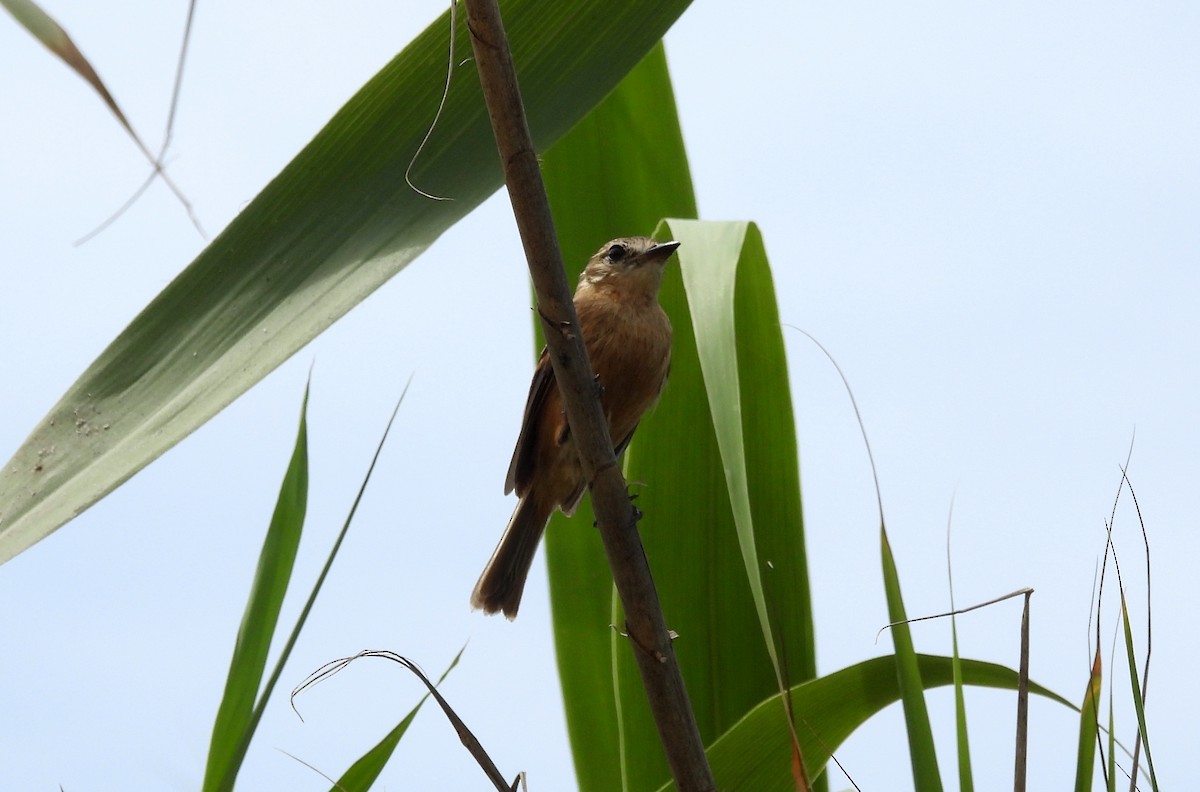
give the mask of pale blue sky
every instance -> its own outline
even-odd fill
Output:
[[[772,260],[783,320],[819,336],[852,380],[876,454],[889,526],[911,615],[945,610],[945,522],[954,495],[956,595],[962,604],[1033,586],[1032,677],[1076,701],[1086,684],[1089,600],[1104,529],[1132,433],[1137,432],[1131,472],[1154,548],[1155,644],[1148,710],[1160,779],[1188,779],[1195,733],[1192,675],[1200,433],[1196,348],[1200,333],[1199,9],[1192,3],[758,3],[750,6],[700,1],[673,28],[666,42],[703,218],[757,220]],[[467,640],[469,647],[443,690],[508,774],[527,769],[533,791],[574,788],[549,633],[544,567],[539,560],[516,623],[471,614],[466,599],[513,506],[501,489],[532,366],[524,266],[507,202],[496,195],[384,288],[201,430],[64,529],[0,568],[0,787],[16,789],[196,789],[216,705],[263,532],[292,442],[304,379],[313,364],[311,503],[296,582],[311,581],[348,506],[391,405],[411,373],[414,383],[353,531],[281,684],[287,689],[324,661],[369,647],[395,649],[437,674]],[[122,202],[145,176],[141,156],[83,83],[6,18],[0,18],[1,242],[8,273],[0,298],[0,455],[6,459],[79,373],[160,289],[204,246],[161,185],[111,229],[81,249],[70,244]],[[441,2],[250,2],[200,5],[170,167],[211,234],[223,227],[369,76],[442,10]],[[859,433],[837,375],[807,340],[787,330],[822,673],[886,651],[874,496]],[[251,750],[242,789],[324,789],[328,784],[279,748],[335,776],[400,718],[421,692],[401,670],[364,664],[303,698],[303,724],[278,700]],[[44,1],[99,69],[139,131],[154,142],[164,121],[185,4],[128,0],[100,5]],[[384,788],[478,789],[485,783],[442,718],[423,712],[385,775]],[[910,789],[900,713],[893,707],[858,733],[838,754],[864,791]],[[1009,694],[971,691],[974,758],[980,789],[1009,786],[1014,704]],[[1062,708],[1033,701],[1031,789],[1064,789],[1071,781],[1077,720]],[[1020,607],[1014,602],[961,620],[963,654],[1015,665]],[[1117,531],[1133,612],[1145,609],[1139,538],[1130,510],[1119,510]],[[445,290],[489,316],[484,337],[430,314]],[[951,698],[945,690],[930,695],[945,778],[954,786]],[[915,628],[920,651],[948,652],[948,622]]]

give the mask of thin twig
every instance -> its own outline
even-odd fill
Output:
[[[189,219],[203,239],[209,238],[200,223],[189,200],[167,174],[163,162],[173,136],[173,127],[180,95],[185,64],[193,23],[196,0],[190,0],[183,38],[176,71],[163,143],[156,157],[133,130],[129,123],[111,99],[107,97],[108,103],[139,149],[151,164],[152,169],[144,182],[124,204],[98,225],[73,243],[77,247],[85,244],[109,227],[127,211],[151,185],[156,177],[160,177],[184,208]]]
[[[899,625],[944,618],[963,614],[995,604],[1022,595],[1027,597],[1033,593],[1033,588],[1025,587],[974,605],[941,613],[911,618],[887,624],[879,630],[876,636],[876,643],[881,634],[885,631]]]
[[[633,510],[601,408],[567,281],[539,166],[525,115],[507,40],[496,0],[466,0],[468,26],[484,96],[487,104],[514,213],[527,258],[541,314],[549,320],[546,336],[549,355],[592,497],[592,503],[616,587],[626,614],[626,626],[671,773],[680,792],[712,792],[716,789],[637,529]]]
[[[172,140],[174,123],[181,93],[183,76],[193,24],[196,0],[190,0],[183,38],[176,70],[173,88],[163,142],[158,157],[159,162],[163,159]]]

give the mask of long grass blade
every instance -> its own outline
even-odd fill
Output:
[[[1121,619],[1129,671],[1131,694],[1138,721],[1138,737],[1145,750],[1146,764],[1150,775],[1151,787],[1154,792],[1158,792],[1157,780],[1149,742],[1142,689],[1139,677],[1133,638],[1124,591],[1121,591],[1120,597],[1121,605]],[[1135,771],[1131,780],[1131,788],[1136,788],[1137,775]]]
[[[277,660],[273,671],[259,697],[242,740],[238,747],[238,762],[227,770],[228,774],[235,774],[263,715],[286,664],[344,541],[383,448],[411,382],[411,376],[395,406],[384,429],[352,505],[333,545],[290,634]],[[232,775],[219,788],[231,790],[234,779]]]
[[[306,385],[296,442],[280,491],[262,549],[257,570],[235,645],[225,688],[214,724],[202,789],[207,792],[230,788],[254,729],[255,704],[281,608],[288,587],[302,531],[306,511],[308,479],[307,438],[306,415],[309,389]]]
[[[1085,692],[1083,703],[1081,707],[1079,737],[1078,741],[1075,792],[1090,792],[1092,788],[1097,743],[1099,739],[1098,706],[1102,683],[1102,670],[1101,653],[1097,649]],[[1110,743],[1110,755],[1113,747]]]
[[[895,670],[904,711],[911,764],[915,788],[927,792],[940,792],[942,786],[928,712],[925,702],[921,668],[914,648],[909,625],[903,622],[907,619],[900,589],[899,577],[885,529],[882,524],[880,533],[884,583],[889,618],[893,625],[891,630],[895,652]]]
[[[950,542],[953,506],[952,502],[951,507],[951,517],[948,517],[946,546],[947,558],[947,573],[951,610],[952,652],[952,664],[955,706],[955,721],[956,743],[960,792],[973,792],[974,788],[971,763],[961,659],[959,652],[957,629],[957,619],[953,580],[952,562]]]

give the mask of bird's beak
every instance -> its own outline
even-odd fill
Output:
[[[677,241],[670,241],[668,242],[658,243],[642,254],[642,258],[643,262],[664,262],[674,253],[681,243]]]

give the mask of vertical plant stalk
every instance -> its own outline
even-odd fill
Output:
[[[1031,591],[1026,591],[1024,598],[1024,605],[1021,624],[1021,648],[1018,682],[1015,764],[1014,773],[1014,792],[1025,792],[1027,780],[1028,712],[1029,674],[1029,644],[1030,640],[1029,625]]]
[[[633,509],[599,402],[597,389],[579,328],[536,155],[528,127],[503,24],[495,0],[466,0],[468,23],[475,58],[517,225],[527,258],[555,374],[592,497],[592,503],[616,587],[626,614],[626,627],[672,775],[680,792],[711,792],[716,788],[640,539]]]

